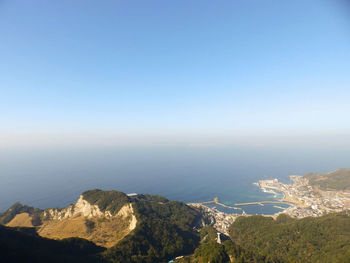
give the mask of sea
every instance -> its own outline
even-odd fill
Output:
[[[64,207],[74,203],[82,192],[91,189],[118,190],[127,193],[142,193],[162,195],[171,200],[176,200],[188,203],[195,202],[207,202],[218,196],[220,202],[227,205],[233,205],[237,203],[278,200],[282,197],[281,193],[270,191],[263,191],[255,184],[259,180],[276,178],[283,182],[289,183],[289,175],[302,175],[309,172],[324,173],[340,168],[350,167],[350,149],[319,147],[276,147],[192,146],[171,147],[161,146],[149,147],[73,147],[22,149],[0,149],[0,211],[4,211],[16,202],[40,208],[59,207]],[[277,204],[267,204],[263,205],[249,205],[241,207],[247,214],[273,214],[282,210],[285,205]],[[233,213],[240,211],[220,207],[216,207],[224,212]]]

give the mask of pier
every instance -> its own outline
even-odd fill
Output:
[[[291,203],[284,201],[258,201],[260,202],[256,202],[240,203],[233,204],[236,206],[253,205],[257,205],[256,204],[260,205],[267,204],[286,204],[290,205]]]
[[[218,197],[216,197],[211,201],[203,202],[199,203],[203,205],[208,204],[217,204],[224,207],[234,209],[243,209],[235,206],[239,206],[254,205],[261,205],[263,206],[265,204],[286,204],[291,205],[291,203],[284,201],[261,201],[255,202],[239,203],[235,203],[234,206],[231,206],[220,203]]]
[[[217,204],[223,207],[229,208],[232,209],[237,209],[242,210],[242,208],[240,208],[232,206],[226,205],[222,203],[220,203],[218,197],[215,197],[213,200],[205,202],[200,202],[199,204],[205,205],[208,204]]]

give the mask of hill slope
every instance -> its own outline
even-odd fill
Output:
[[[58,263],[65,262],[69,263],[84,262],[102,262],[98,254],[104,250],[104,249],[95,245],[91,242],[81,239],[73,238],[60,241],[52,240],[38,236],[33,228],[13,228],[0,225],[0,262],[23,263],[23,262],[30,263],[43,263],[49,262]]]
[[[84,192],[75,204],[63,209],[48,209],[43,212],[42,223],[39,227],[38,231],[39,235],[49,238],[58,239],[73,237],[83,238],[91,241],[100,246],[107,247],[111,247],[115,245],[133,230],[135,229],[137,221],[133,210],[133,206],[128,197],[124,193],[116,191],[104,191],[96,189]]]
[[[281,215],[275,220],[269,217],[258,216],[242,217],[238,218],[230,227],[230,239],[243,249],[246,254],[245,258],[246,262],[313,262],[327,262],[332,263],[339,262],[350,262],[350,216],[344,212],[338,214],[330,214],[320,217],[315,218],[311,217],[300,219],[294,219],[290,218],[285,215]]]
[[[94,190],[83,193],[76,204],[62,209],[48,209],[39,213],[42,224],[32,228],[21,228],[0,226],[0,256],[8,262],[81,262],[119,263],[166,262],[178,256],[185,256],[175,262],[212,263],[238,262],[257,263],[315,263],[343,263],[350,262],[350,216],[346,213],[330,214],[315,218],[294,219],[282,214],[275,220],[270,217],[256,216],[240,217],[230,226],[230,238],[221,237],[222,244],[217,243],[217,232],[212,226],[203,227],[200,232],[197,231],[203,218],[198,211],[181,202],[170,201],[163,197],[148,195],[138,195],[130,198],[121,192]],[[17,204],[2,215],[2,222],[22,223],[33,217],[34,210],[37,216],[39,210],[36,210]],[[95,242],[74,238],[54,240],[41,237],[36,231],[50,231],[49,225],[55,233],[72,231],[71,236],[83,233],[100,235],[103,240],[97,241],[90,236],[85,237]],[[122,229],[131,225],[133,215],[135,220],[132,230],[125,234],[119,230],[124,219],[126,223]],[[65,226],[75,220],[79,221],[71,228]],[[105,248],[96,245],[99,241]],[[106,230],[105,235],[101,234],[102,229]],[[106,246],[110,239],[112,245]],[[125,235],[120,238],[113,235]],[[109,228],[102,224],[110,224]]]
[[[129,197],[123,193],[116,191],[104,191],[96,189],[84,192],[75,204],[65,208],[40,210],[35,210],[35,214],[39,219],[40,223],[36,227],[37,232],[40,236],[52,239],[63,239],[77,237],[92,241],[96,245],[108,248],[99,258],[103,258],[109,262],[163,262],[176,256],[192,252],[198,244],[198,233],[193,229],[201,220],[201,213],[181,202],[170,201],[163,197],[147,195],[138,195],[134,197]],[[33,208],[29,208],[20,204],[16,205],[0,215],[0,220],[14,226],[27,226],[34,215]],[[36,239],[41,238],[36,235]]]
[[[163,262],[180,255],[192,253],[198,244],[199,238],[197,232],[193,230],[199,220],[201,215],[197,211],[183,203],[168,200],[162,197],[146,195],[140,195],[132,201],[135,208],[135,213],[138,221],[138,225],[134,231],[114,247],[105,252],[105,257],[111,262]]]
[[[331,172],[327,174],[316,174],[310,173],[303,176],[308,179],[310,184],[313,186],[317,186],[318,187],[322,190],[331,190],[346,191],[350,191],[350,170],[349,168],[347,169],[339,169],[335,171]]]
[[[19,217],[22,217],[26,216],[25,225],[23,225],[19,222],[10,224],[10,225],[15,226],[19,224],[21,226],[36,226],[41,224],[41,217],[43,210],[24,205],[18,202],[17,202],[11,206],[8,210],[2,213],[0,213],[0,224],[4,224],[2,225],[8,224],[18,215],[23,215]],[[23,221],[20,219],[18,219],[18,221]]]

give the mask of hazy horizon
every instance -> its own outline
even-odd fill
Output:
[[[103,0],[0,0],[0,261],[21,262],[208,262],[346,262],[350,256],[350,0]]]
[[[84,191],[97,188],[108,190],[117,190],[129,193],[136,193],[159,194],[171,199],[188,202],[210,201],[214,196],[219,196],[223,203],[231,204],[238,202],[264,200],[274,197],[264,193],[252,183],[265,178],[277,178],[288,183],[288,175],[293,174],[302,175],[309,172],[322,173],[327,173],[336,169],[349,167],[350,148],[334,147],[330,151],[327,145],[315,147],[285,147],[279,146],[273,147],[239,146],[203,146],[199,147],[185,146],[162,146],[89,147],[78,147],[74,146],[66,147],[20,148],[0,149],[0,211],[7,209],[16,201],[39,208],[56,207],[63,207],[75,202],[79,195]]]
[[[347,2],[322,0],[284,2],[274,1],[222,1],[218,3],[210,1],[106,1],[102,4],[94,1],[27,1],[0,1],[0,76],[1,82],[0,93],[0,147],[51,147],[65,145],[84,147],[110,145],[114,146],[161,145],[259,145],[292,144],[301,146],[307,144],[348,145],[350,130],[349,114],[350,82],[350,10]]]
[[[18,200],[37,206],[65,205],[70,202],[83,190],[99,187],[127,191],[140,191],[159,194],[184,201],[205,200],[219,194],[226,202],[264,198],[252,183],[264,176],[286,179],[289,173],[323,172],[349,166],[350,146],[350,73],[350,5],[342,0],[278,1],[274,0],[228,1],[187,0],[173,1],[119,1],[109,0],[101,2],[90,0],[30,1],[6,0],[0,2],[0,147],[1,209]]]

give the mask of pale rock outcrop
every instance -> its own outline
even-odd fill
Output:
[[[49,219],[56,220],[62,220],[74,217],[78,215],[81,215],[88,218],[102,217],[107,218],[112,218],[113,216],[111,212],[107,210],[103,213],[97,205],[91,205],[88,201],[84,200],[81,194],[79,198],[75,204],[63,209],[48,209],[44,211],[44,217]],[[131,203],[124,205],[118,212],[115,216],[117,217],[120,216],[125,219],[130,216],[130,221],[129,228],[130,232],[136,228],[137,220]]]
[[[79,214],[89,218],[96,217],[102,217],[111,218],[112,216],[111,212],[109,211],[102,212],[97,205],[93,205],[88,202],[89,201],[84,200],[82,195],[80,195],[80,196],[76,203],[75,204],[63,209],[49,209],[44,212],[44,216],[51,218],[49,219],[59,220],[66,219],[74,216],[79,215]]]
[[[122,216],[120,217],[127,218],[129,216],[131,216],[131,218],[129,226],[129,230],[131,231],[136,228],[137,221],[136,217],[135,217],[133,209],[132,204],[126,204],[121,208],[117,214],[117,216]]]
[[[59,239],[75,237],[83,238],[91,241],[100,246],[109,248],[115,245],[133,230],[136,228],[137,220],[131,203],[125,204],[117,213],[113,214],[109,211],[102,212],[97,205],[93,205],[84,199],[81,195],[75,204],[63,209],[48,209],[44,211],[44,219],[43,223],[38,230],[38,234],[43,237],[54,239]],[[86,223],[87,218],[94,223],[94,227],[88,230]],[[104,220],[99,220],[100,218],[104,218]]]

